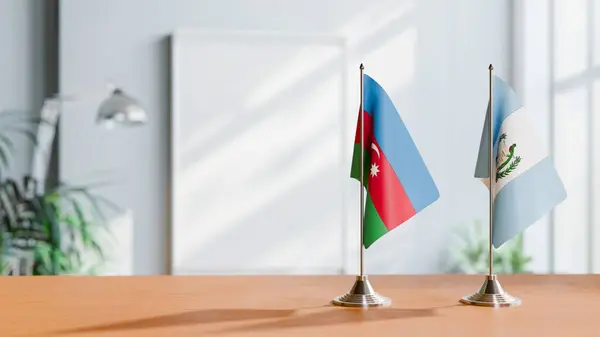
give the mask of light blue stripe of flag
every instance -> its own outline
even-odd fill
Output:
[[[497,194],[494,201],[493,245],[497,248],[515,236],[540,219],[566,198],[566,192],[559,176],[554,167],[552,159],[548,156],[504,186]],[[504,120],[511,114],[522,107],[516,94],[508,84],[499,78],[493,76],[494,114],[493,136],[494,142],[494,159],[497,152],[500,129]],[[489,104],[483,130],[475,172],[475,178],[489,178],[489,149],[488,134]]]
[[[566,192],[549,156],[540,162],[502,188],[496,197],[494,204],[493,245],[497,248],[543,217],[555,206],[566,198]]]

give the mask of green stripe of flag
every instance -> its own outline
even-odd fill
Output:
[[[370,196],[367,195],[365,210],[365,214],[363,236],[363,245],[368,248],[378,239],[389,231],[383,222],[380,216],[374,206]],[[351,171],[351,177],[360,180],[360,156],[361,152],[360,143],[355,143],[354,148]],[[364,162],[365,166],[364,173],[364,178],[365,186],[367,186],[369,174],[370,152],[365,150],[364,155]]]
[[[352,161],[351,172],[351,177],[360,180],[360,159],[361,151],[359,142],[354,144],[354,149]],[[364,182],[366,188],[368,182],[370,163],[370,151],[365,151],[364,154]]]
[[[364,227],[363,234],[363,243],[366,249],[371,245],[378,239],[389,231],[383,222],[379,214],[375,208],[369,195],[366,202],[365,213]]]

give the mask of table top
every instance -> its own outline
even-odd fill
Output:
[[[348,291],[354,282],[355,276],[175,276],[117,277],[0,277],[0,292],[3,317],[0,326],[0,336],[161,336],[221,336],[225,337],[242,336],[364,336],[461,336],[465,337],[508,336],[600,336],[600,275],[502,275],[498,278],[507,292],[522,299],[522,306],[509,308],[486,308],[458,304],[458,298],[478,290],[485,277],[481,275],[429,275],[425,276],[369,276],[370,281],[377,292],[392,299],[391,307],[364,310],[334,307],[328,304],[331,299]]]

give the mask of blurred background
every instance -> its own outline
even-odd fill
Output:
[[[2,269],[4,275],[44,274],[140,275],[175,274],[353,274],[358,271],[359,184],[348,177],[359,101],[359,64],[387,90],[416,143],[440,191],[440,199],[406,223],[384,236],[365,252],[367,274],[481,273],[487,269],[487,188],[473,176],[488,95],[488,65],[493,62],[495,73],[513,86],[537,123],[535,133],[549,148],[569,197],[552,212],[496,252],[496,271],[504,273],[594,273],[600,271],[600,241],[597,165],[600,159],[600,118],[595,118],[600,111],[600,4],[593,0],[308,0],[300,1],[254,0],[0,0],[0,185]]]

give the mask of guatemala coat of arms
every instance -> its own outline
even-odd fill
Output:
[[[520,156],[515,155],[515,151],[517,144],[515,143],[507,147],[506,138],[507,138],[506,133],[502,133],[499,139],[498,152],[496,158],[496,164],[497,168],[496,173],[496,182],[499,180],[509,176],[518,166],[521,160]]]

